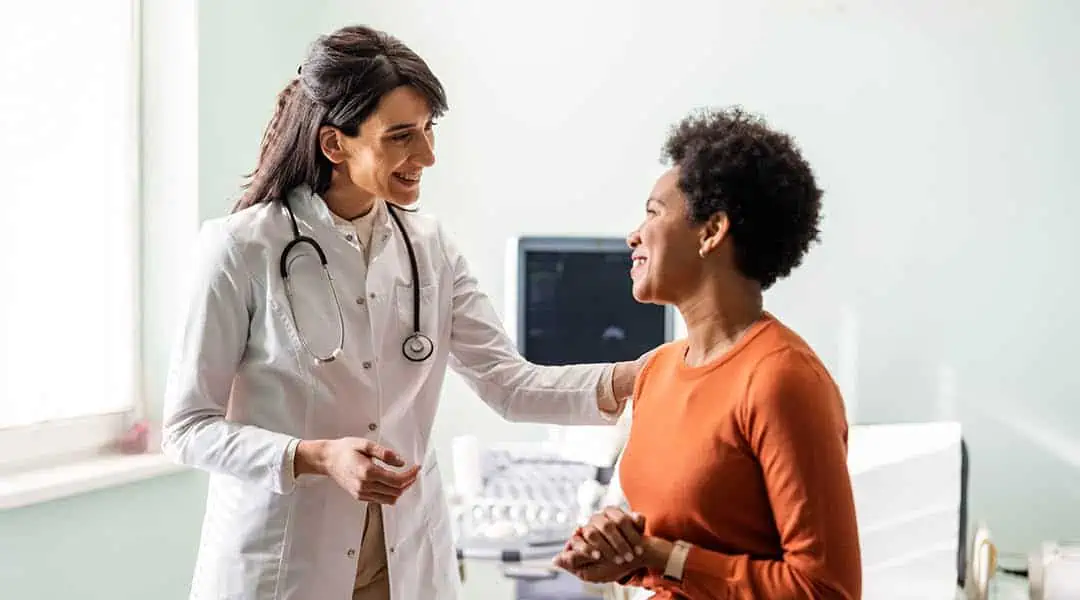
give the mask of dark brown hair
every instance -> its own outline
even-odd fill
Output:
[[[324,193],[329,185],[332,165],[320,151],[318,133],[322,126],[333,126],[349,137],[357,135],[361,125],[373,112],[384,95],[403,85],[411,86],[427,99],[435,119],[447,111],[448,106],[443,86],[422,59],[402,42],[383,32],[364,26],[349,26],[320,37],[311,45],[307,58],[298,70],[298,76],[279,93],[276,108],[263,137],[256,166],[234,211],[262,203],[283,200],[292,188],[306,183],[316,193]]]

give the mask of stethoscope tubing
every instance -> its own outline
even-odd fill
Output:
[[[297,221],[287,199],[283,204],[289,217],[294,238],[287,243],[280,256],[279,264],[280,274],[284,284],[290,312],[302,344],[307,352],[320,363],[331,362],[343,354],[345,326],[343,313],[325,253],[321,246],[313,237],[301,235]],[[329,356],[323,357],[314,353],[310,348],[300,329],[293,306],[293,295],[288,273],[288,261],[290,253],[301,244],[307,244],[316,252],[330,288],[339,318],[339,340],[336,348]],[[421,305],[418,261],[409,235],[397,211],[402,209],[388,202],[387,206],[391,217],[402,235],[408,255],[412,285],[412,297],[413,311],[412,333],[404,339],[402,346],[402,355],[411,362],[423,362],[434,353],[434,343],[420,328],[420,316]]]

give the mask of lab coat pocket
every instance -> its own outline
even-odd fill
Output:
[[[416,301],[412,284],[398,283],[395,287],[395,302],[398,316],[403,332],[412,333],[414,326],[414,317]],[[432,284],[421,282],[419,292],[419,322],[421,331],[430,336],[434,320],[433,299],[436,293],[436,286]]]
[[[457,572],[453,538],[447,502],[442,487],[441,475],[436,462],[432,460],[423,470],[420,477],[420,499],[419,513],[416,517],[420,524],[420,529],[400,542],[395,551],[401,553],[410,563],[409,569],[420,576],[406,578],[411,589],[401,597],[414,598],[445,598],[453,590],[459,589],[460,582]]]
[[[430,339],[433,345],[438,346],[441,336],[437,300],[438,294],[438,289],[435,285],[421,283],[418,299],[415,294],[413,286],[399,283],[395,288],[395,300],[398,334],[403,343],[416,331]]]
[[[271,597],[280,573],[279,569],[282,562],[282,546],[288,521],[288,510],[291,499],[260,489],[253,485],[230,479],[218,478],[212,482],[207,501],[208,511],[201,538],[193,586],[192,598],[205,598],[235,600],[254,600]]]
[[[428,535],[431,542],[433,573],[436,587],[444,592],[453,589],[457,590],[461,582],[458,573],[455,546],[448,500],[444,491],[441,473],[437,462],[434,457],[426,475],[425,508]]]

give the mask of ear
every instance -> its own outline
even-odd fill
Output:
[[[343,134],[336,128],[329,126],[324,126],[320,128],[318,136],[321,151],[332,164],[339,164],[345,161],[348,154],[343,143]]]
[[[719,212],[712,215],[701,227],[699,233],[699,256],[703,258],[712,253],[721,245],[730,229],[730,221],[726,213]]]

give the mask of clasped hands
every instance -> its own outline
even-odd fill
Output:
[[[563,549],[553,560],[554,565],[567,571],[584,581],[602,583],[617,581],[642,568],[663,568],[661,560],[666,562],[665,541],[644,534],[645,520],[641,515],[629,513],[614,507],[609,507],[592,516],[586,524],[576,530]]]

